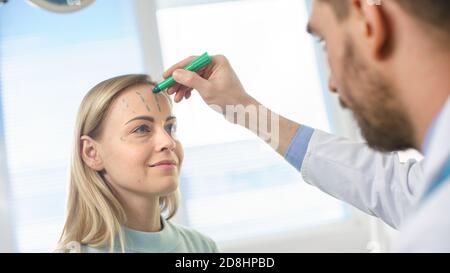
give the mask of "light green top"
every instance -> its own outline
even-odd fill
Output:
[[[158,232],[142,232],[123,227],[125,238],[125,252],[134,253],[197,253],[209,253],[218,252],[218,249],[214,241],[208,237],[192,229],[171,223],[171,222],[161,217],[162,230]],[[96,253],[109,252],[109,247],[103,247],[95,248],[85,245],[81,245],[81,252],[86,253]],[[114,252],[121,252],[120,242],[117,237],[115,243]]]

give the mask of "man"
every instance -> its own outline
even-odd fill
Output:
[[[330,194],[382,219],[390,225],[401,230],[401,235],[394,244],[393,251],[424,252],[450,252],[450,154],[450,0],[387,0],[383,1],[343,0],[314,0],[308,31],[325,42],[331,73],[329,84],[330,90],[339,94],[342,105],[352,110],[368,144],[355,143],[296,123],[279,116],[279,144],[276,150],[301,172],[304,180]],[[180,69],[193,59],[188,57],[165,72],[164,77],[171,75],[179,83],[168,90],[169,94],[175,94],[175,102],[189,98],[192,88],[196,89],[206,103],[225,109],[227,105],[261,106],[255,99],[248,95],[225,57],[215,56],[212,64],[198,74]],[[412,148],[422,151],[426,159],[422,162],[400,163],[396,154],[387,152],[402,150]],[[250,127],[245,121],[243,126]]]

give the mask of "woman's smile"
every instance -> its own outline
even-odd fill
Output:
[[[176,161],[172,160],[164,160],[157,162],[148,166],[151,168],[161,170],[176,170],[178,165]]]

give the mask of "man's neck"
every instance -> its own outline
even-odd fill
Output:
[[[449,78],[450,72],[450,52],[440,54],[436,53],[432,56],[421,56],[416,59],[417,64],[411,64],[403,70],[399,79],[403,80],[399,82],[400,90],[404,90],[402,94],[402,101],[404,101],[404,107],[414,128],[415,136],[415,148],[423,152],[423,146],[428,133],[434,121],[442,110],[450,94],[450,82]],[[418,60],[426,60],[421,62]]]
[[[423,102],[417,102],[412,110],[410,108],[410,115],[412,118],[412,123],[415,129],[415,137],[416,149],[424,152],[424,147],[426,139],[431,132],[433,123],[443,109],[447,100],[448,95],[445,97],[441,96],[433,98],[424,99]],[[430,97],[435,95],[431,92],[430,93]]]
[[[443,33],[436,33],[435,28],[429,27],[421,21],[413,18],[405,13],[399,6],[392,3],[385,3],[385,8],[393,9],[397,10],[395,23],[391,24],[391,32],[395,36],[392,45],[393,55],[388,66],[384,67],[385,74],[396,87],[398,91],[399,99],[403,102],[402,106],[406,112],[415,131],[414,142],[417,149],[422,150],[426,136],[434,120],[442,109],[450,93],[450,49],[447,38]]]

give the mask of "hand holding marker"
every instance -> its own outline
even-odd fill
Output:
[[[200,56],[196,58],[188,65],[183,69],[190,71],[197,71],[210,64],[211,64],[212,60],[208,53],[205,53]],[[153,93],[158,93],[172,86],[176,83],[172,76],[170,76],[162,82],[157,85],[153,90]]]

